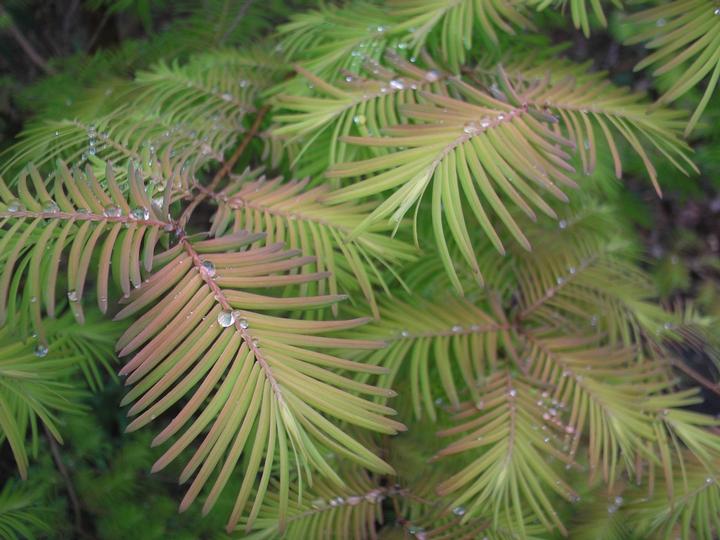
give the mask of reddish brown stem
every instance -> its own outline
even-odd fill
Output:
[[[44,72],[50,75],[55,74],[55,71],[37,51],[28,39],[24,35],[21,31],[15,24],[11,16],[1,4],[0,7],[0,17],[4,17],[7,21],[6,29],[32,62]]]
[[[281,405],[284,404],[284,399],[279,385],[271,369],[260,348],[253,339],[247,328],[242,327],[239,320],[234,320],[234,327],[246,344],[263,371],[272,388],[273,392]],[[233,308],[224,293],[221,287],[204,271],[203,262],[199,255],[185,236],[183,231],[179,231],[181,235],[180,240],[185,250],[190,256],[195,267],[206,284],[210,289],[223,310],[232,312]]]
[[[213,192],[222,179],[230,172],[253,138],[259,129],[262,121],[269,110],[268,105],[259,110],[251,127],[235,151],[229,159],[225,161],[223,165],[217,172],[207,187],[199,192],[186,208],[178,221],[179,228],[184,229],[192,214],[196,207],[208,197],[208,193]]]
[[[82,537],[88,537],[84,531],[82,521],[81,506],[68,471],[63,461],[57,442],[46,426],[43,425],[44,432],[50,448],[53,459],[58,470],[63,479],[65,486],[71,505],[74,516],[74,525],[77,534]]]

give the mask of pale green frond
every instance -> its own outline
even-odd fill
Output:
[[[470,464],[438,486],[439,495],[452,495],[454,507],[462,506],[465,511],[461,521],[466,524],[473,518],[485,515],[494,527],[502,520],[512,521],[520,535],[524,535],[525,511],[529,512],[548,530],[556,529],[566,534],[565,527],[558,517],[554,499],[561,498],[576,502],[577,496],[550,462],[550,456],[563,463],[571,463],[571,459],[556,447],[557,441],[567,435],[552,422],[546,424],[538,407],[533,387],[500,370],[487,378],[483,386],[484,400],[481,408],[472,403],[465,403],[455,417],[456,426],[440,432],[441,436],[460,436],[454,442],[437,454],[437,459],[473,452],[473,460]],[[547,425],[543,431],[538,427],[542,425]]]
[[[373,353],[367,359],[368,364],[384,366],[388,373],[377,376],[377,384],[382,387],[394,388],[403,381],[408,381],[409,395],[416,418],[421,418],[424,412],[435,421],[437,407],[447,401],[453,409],[467,399],[478,402],[483,398],[477,384],[503,364],[503,358],[499,358],[499,349],[510,345],[510,322],[496,319],[503,314],[491,314],[463,298],[439,297],[430,301],[418,299],[411,300],[388,299],[380,305],[380,319],[366,328],[369,335],[389,343],[386,348]]]
[[[0,537],[9,540],[20,540],[36,538],[52,533],[52,523],[47,519],[50,511],[40,500],[41,493],[18,482],[6,481],[0,493]]]
[[[75,372],[79,358],[65,355],[58,347],[48,348],[45,344],[31,341],[19,341],[6,325],[0,329],[0,442],[8,442],[21,477],[26,478],[29,460],[28,454],[36,454],[38,449],[39,424],[43,424],[57,440],[62,441],[57,425],[59,412],[80,412],[79,400],[84,393],[68,382],[68,376]]]
[[[691,149],[680,137],[685,115],[683,111],[654,107],[646,100],[644,95],[613,84],[604,72],[589,72],[585,66],[562,60],[552,60],[530,65],[501,67],[497,83],[503,98],[516,105],[523,105],[559,124],[562,134],[574,142],[585,173],[589,176],[595,169],[599,153],[610,152],[618,179],[622,176],[621,148],[626,147],[639,156],[657,191],[660,192],[656,170],[650,157],[655,152],[662,155],[684,174],[699,171],[689,158]]]
[[[96,276],[97,304],[103,313],[107,312],[110,275],[125,295],[142,283],[143,277],[152,267],[155,247],[162,236],[175,226],[169,221],[168,207],[173,189],[169,186],[165,191],[165,198],[151,203],[151,195],[140,173],[130,168],[127,195],[122,192],[115,181],[112,165],[107,163],[106,186],[101,185],[89,167],[84,173],[77,169],[72,172],[60,161],[52,177],[52,189],[33,166],[20,175],[16,192],[12,192],[0,181],[2,231],[0,238],[0,320],[12,323],[26,312],[41,342],[47,343],[42,322],[43,314],[54,317],[58,303],[57,288],[61,288],[78,323],[84,322],[82,303],[89,276]],[[61,276],[60,268],[67,270]],[[57,283],[65,280],[65,286]]]
[[[289,62],[299,63],[307,70],[324,80],[334,81],[338,79],[342,70],[358,73],[363,63],[368,58],[377,61],[381,58],[388,46],[397,45],[406,31],[398,26],[400,20],[390,15],[387,10],[368,2],[354,2],[342,7],[328,4],[322,6],[317,10],[294,14],[287,23],[281,24],[277,29],[278,49]],[[282,87],[294,89],[294,93],[302,93],[303,86],[294,80]]]
[[[180,507],[185,510],[206,487],[209,491],[203,509],[209,511],[236,469],[244,478],[228,523],[229,531],[245,516],[246,529],[252,529],[266,495],[273,470],[278,470],[281,521],[287,516],[291,475],[309,475],[312,470],[341,488],[344,482],[328,463],[325,452],[332,452],[379,473],[392,473],[392,468],[370,450],[326,417],[391,436],[405,426],[387,417],[395,411],[360,395],[391,397],[395,392],[354,381],[342,373],[383,370],[335,356],[336,350],[375,349],[384,344],[374,340],[332,337],[332,333],[362,325],[367,319],[326,321],[296,320],[275,314],[290,310],[304,310],[328,306],[343,298],[337,295],[297,296],[263,294],[263,290],[297,285],[325,277],[319,273],[298,273],[294,270],[313,262],[313,258],[282,249],[282,244],[252,245],[265,235],[241,232],[208,240],[196,240],[181,235],[178,244],[156,257],[159,269],[129,295],[126,306],[115,318],[124,318],[144,310],[116,344],[121,356],[136,353],[120,372],[133,387],[122,403],[134,403],[128,414],[135,417],[127,429],[136,430],[169,411],[172,420],[154,440],[154,445],[175,439],[153,467],[154,472],[163,469],[197,439],[202,440],[180,475],[181,482],[192,480]],[[173,406],[185,397],[190,397],[178,412]]]
[[[390,13],[402,21],[396,28],[401,28],[409,34],[406,42],[416,55],[431,41],[446,63],[457,73],[466,62],[468,50],[481,43],[498,45],[498,36],[496,30],[512,35],[516,35],[516,30],[525,30],[535,28],[527,15],[525,3],[520,1],[490,0],[390,0],[389,5]]]
[[[657,77],[667,73],[676,68],[683,69],[683,75],[677,78],[658,100],[659,105],[673,102],[707,78],[707,83],[704,93],[685,129],[685,135],[689,135],[699,120],[718,84],[720,77],[720,9],[714,0],[672,0],[629,16],[627,21],[641,24],[643,28],[625,41],[629,44],[645,43],[645,47],[653,51],[636,65],[635,70],[653,68],[652,74]]]
[[[12,186],[16,183],[19,168],[32,161],[41,171],[52,166],[58,158],[82,167],[87,163],[93,166],[99,179],[103,179],[105,161],[115,162],[121,172],[118,180],[124,185],[124,173],[131,164],[156,182],[164,186],[164,178],[177,177],[176,181],[186,189],[197,172],[212,163],[222,162],[225,154],[245,129],[243,121],[247,112],[254,110],[253,101],[278,68],[273,66],[273,59],[242,51],[224,51],[218,53],[195,55],[186,63],[159,64],[138,74],[135,80],[115,87],[112,94],[107,96],[105,110],[62,119],[36,123],[25,129],[16,144],[6,151],[9,156],[0,169]]]
[[[617,213],[606,206],[594,204],[584,204],[563,215],[557,225],[537,227],[528,230],[528,236],[534,248],[532,254],[515,248],[517,284],[521,292],[519,318],[553,326],[560,324],[586,332],[601,333],[608,337],[609,343],[630,346],[647,341],[658,347],[668,338],[679,342],[684,335],[691,337],[689,331],[681,330],[682,317],[678,313],[665,309],[656,302],[658,294],[651,277],[636,263],[641,259],[633,242],[620,236],[622,230]]]
[[[714,473],[709,473],[705,467],[691,462],[685,466],[682,477],[679,472],[674,482],[676,490],[672,499],[666,495],[667,491],[661,483],[655,489],[654,496],[648,497],[641,487],[633,491],[634,498],[627,511],[632,521],[633,528],[637,531],[638,537],[663,539],[676,537],[700,540],[715,540],[720,533],[720,478],[717,473],[720,469],[720,462],[714,463]]]
[[[322,201],[330,192],[325,185],[306,190],[308,180],[283,182],[282,178],[268,179],[264,176],[257,178],[258,172],[246,171],[213,197],[219,205],[209,233],[219,237],[230,229],[234,232],[245,230],[266,234],[268,244],[281,243],[292,249],[296,249],[306,256],[314,256],[316,263],[302,266],[301,273],[325,273],[326,277],[316,282],[301,285],[301,294],[350,294],[359,290],[369,304],[374,316],[378,314],[374,289],[377,285],[389,292],[389,285],[384,277],[385,269],[414,260],[415,248],[389,236],[387,228],[380,225],[358,236],[351,237],[351,232],[366,218],[368,206],[350,202],[338,205],[328,205]]]
[[[538,403],[538,409],[544,409],[543,418],[562,429],[569,448],[569,456],[574,457],[580,445],[582,435],[587,435],[587,449],[591,478],[599,473],[611,486],[623,470],[635,475],[636,458],[653,459],[646,451],[646,443],[655,437],[653,408],[645,404],[646,397],[657,389],[658,367],[649,362],[637,364],[633,349],[618,349],[599,345],[596,338],[587,338],[525,330],[521,336],[527,345],[523,353],[526,359],[525,371],[538,385],[549,389]]]
[[[83,325],[74,324],[74,317],[72,310],[68,310],[60,317],[56,319],[45,319],[44,324],[48,338],[48,347],[66,356],[76,358],[78,366],[91,390],[96,391],[101,389],[107,377],[115,378],[117,358],[115,354],[115,343],[124,330],[122,323],[115,322],[105,318],[99,310],[94,308],[84,310],[85,320]]]
[[[280,508],[283,503],[277,496],[270,494],[264,501],[253,527],[253,531],[242,537],[248,540],[271,540],[277,538],[292,540],[304,540],[312,538],[350,538],[360,540],[377,538],[377,529],[382,520],[382,504],[392,490],[377,485],[372,477],[362,470],[344,467],[341,472],[347,484],[342,487],[320,480],[302,491],[295,487],[291,488],[289,498],[285,502],[287,509]],[[283,513],[287,512],[283,522]]]
[[[358,147],[347,143],[343,138],[350,135],[365,136],[381,133],[385,128],[406,121],[400,109],[406,105],[417,104],[420,100],[419,93],[424,90],[432,91],[443,95],[447,94],[443,81],[445,75],[435,67],[424,69],[402,58],[396,53],[389,51],[385,54],[387,68],[374,61],[365,60],[361,73],[348,73],[342,82],[332,85],[301,67],[296,68],[301,76],[309,81],[318,96],[309,97],[300,95],[284,93],[275,97],[276,109],[273,119],[279,125],[271,130],[272,136],[290,144],[296,144],[300,147],[294,154],[293,161],[316,161],[315,152],[308,152],[311,145],[321,148],[321,152],[327,154],[327,158],[320,161],[323,165],[321,173],[329,166],[356,158]],[[369,148],[373,155],[381,155],[388,152],[383,148]]]
[[[576,29],[582,29],[584,35],[589,38],[591,31],[591,15],[599,23],[601,27],[606,28],[608,24],[603,5],[604,3],[611,3],[615,8],[622,9],[623,5],[622,0],[610,0],[610,2],[603,0],[529,0],[527,3],[540,11],[550,8],[565,11],[569,9],[573,24]]]
[[[571,158],[564,149],[573,144],[529,114],[527,108],[515,107],[458,81],[456,86],[468,101],[427,93],[422,93],[425,103],[405,106],[402,111],[412,123],[387,128],[383,137],[347,137],[348,141],[359,145],[401,148],[394,153],[364,160],[336,165],[327,172],[331,178],[353,178],[359,180],[327,197],[328,202],[337,203],[394,190],[355,231],[360,233],[376,222],[388,220],[398,226],[407,212],[418,205],[426,192],[430,190],[432,223],[439,255],[457,290],[462,289],[447,247],[448,238],[459,246],[462,257],[480,283],[482,279],[469,234],[468,222],[477,223],[501,253],[505,250],[492,221],[496,218],[507,227],[518,242],[530,250],[528,240],[506,206],[509,202],[518,207],[531,219],[537,219],[534,208],[554,218],[556,213],[543,197],[544,194],[565,202],[567,198],[558,186],[575,187],[575,182],[566,174],[573,170],[567,161]]]

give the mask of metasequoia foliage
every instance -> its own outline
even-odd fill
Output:
[[[157,425],[155,472],[180,465],[179,481],[187,484],[179,509],[227,507],[227,532],[241,538],[549,538],[607,533],[622,538],[714,538],[718,534],[720,421],[695,409],[716,383],[683,362],[682,352],[690,349],[707,356],[711,378],[718,367],[712,320],[688,304],[665,307],[654,288],[628,222],[607,197],[609,183],[629,174],[643,178],[661,196],[662,171],[692,177],[699,172],[683,134],[696,126],[717,85],[717,11],[708,0],[679,0],[630,15],[626,24],[655,23],[632,38],[653,50],[638,66],[655,66],[657,74],[688,68],[657,101],[609,80],[607,74],[560,57],[563,48],[547,44],[529,54],[526,36],[541,29],[543,19],[569,11],[572,24],[586,33],[608,24],[607,12],[624,8],[620,1],[393,0],[385,5],[358,2],[294,14],[261,47],[219,50],[160,62],[102,94],[95,92],[66,119],[36,120],[3,156],[0,186],[0,428],[24,477],[42,425],[59,442],[63,432],[56,416],[82,409],[82,394],[71,375],[79,371],[93,390],[102,384],[112,344],[121,359],[130,431]],[[691,118],[672,103],[701,80],[707,85]],[[681,43],[689,48],[671,60]]]

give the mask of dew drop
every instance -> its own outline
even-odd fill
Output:
[[[560,220],[558,224],[559,228],[564,230],[565,229],[566,229],[568,224],[566,220]]]
[[[229,311],[221,311],[217,317],[217,321],[219,325],[225,328],[231,326],[234,322],[235,319],[233,313]]]
[[[395,90],[402,90],[406,87],[403,81],[399,79],[394,79],[390,81],[390,87]]]
[[[79,296],[76,290],[71,290],[67,292],[68,301],[72,302],[76,302],[79,300]]]
[[[439,80],[440,76],[439,72],[436,70],[431,70],[425,73],[425,80],[431,83],[436,82]]]
[[[238,321],[239,327],[242,329],[247,329],[249,326],[248,320],[244,318],[239,318]]]
[[[43,207],[43,213],[58,213],[60,209],[58,205],[54,202],[54,201],[50,200],[46,202],[45,203]]]
[[[508,396],[512,397],[516,397],[517,393],[517,390],[513,388],[508,391]]]
[[[24,211],[24,207],[20,201],[16,199],[9,202],[7,208],[7,212],[13,212],[11,213]]]
[[[466,134],[473,136],[482,133],[483,129],[478,123],[474,121],[470,121],[464,125],[463,130]]]
[[[260,342],[258,338],[253,338],[252,341],[252,345],[257,348],[259,346]]]
[[[223,93],[221,96],[221,97],[224,101],[228,102],[232,101],[232,95],[229,93]]]
[[[400,336],[404,338],[406,338],[410,336],[410,332],[406,330],[402,330],[400,333]]]
[[[466,511],[464,507],[460,506],[453,508],[452,513],[457,516],[461,516],[465,515]]]
[[[131,218],[137,220],[148,220],[150,216],[150,213],[148,209],[143,207],[138,207],[131,210],[130,215]]]
[[[366,121],[366,117],[363,115],[357,115],[353,117],[353,122],[357,125],[365,125]]]
[[[720,7],[719,7],[715,9],[713,13],[714,13],[715,16],[720,16]]]
[[[123,214],[122,213],[121,209],[118,207],[113,205],[109,205],[104,208],[103,215],[106,217],[119,217]]]
[[[47,346],[43,344],[39,344],[35,347],[34,352],[35,356],[40,357],[44,357],[48,354],[49,350]]]
[[[483,410],[485,406],[485,404],[483,400],[480,400],[476,402],[475,407],[479,410]]]
[[[215,264],[208,260],[204,260],[201,264],[202,270],[204,273],[210,277],[214,277],[216,274]]]
[[[362,498],[358,496],[351,496],[347,498],[347,504],[353,506],[357,505],[358,504],[362,501]]]
[[[707,477],[705,480],[705,483],[708,484],[712,484],[714,481],[715,480],[711,477]]]
[[[558,276],[556,279],[557,286],[558,285],[563,285],[565,282],[565,278]]]
[[[453,333],[460,333],[463,331],[463,327],[459,325],[454,325],[451,330],[452,330]]]
[[[568,268],[568,271],[570,275],[575,275],[577,271],[578,270],[574,267],[572,266]]]

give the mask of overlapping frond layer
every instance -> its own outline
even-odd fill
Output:
[[[385,234],[382,225],[363,234],[351,238],[351,234],[367,215],[368,206],[351,203],[331,206],[321,201],[329,192],[326,185],[306,190],[309,180],[285,182],[280,178],[268,179],[248,170],[212,198],[219,203],[210,233],[219,237],[228,230],[239,231],[265,232],[268,243],[282,242],[291,249],[296,249],[306,256],[315,256],[315,263],[302,266],[298,271],[302,273],[328,272],[328,276],[315,282],[317,290],[311,292],[309,283],[301,286],[302,293],[334,294],[360,291],[369,304],[373,314],[377,316],[374,285],[390,291],[383,274],[386,269],[414,259],[415,248]]]
[[[634,350],[599,346],[598,339],[547,334],[539,332],[523,332],[522,337],[526,344],[524,352],[527,375],[541,386],[552,390],[540,406],[547,408],[544,417],[556,422],[562,418],[567,419],[563,429],[570,439],[569,457],[574,457],[584,431],[587,435],[588,462],[592,475],[601,472],[606,482],[612,484],[622,467],[633,473],[636,458],[652,459],[652,455],[644,455],[644,444],[654,438],[653,420],[656,410],[648,406],[647,399],[650,394],[663,386],[661,367],[650,362],[636,363]]]
[[[44,517],[50,510],[43,504],[41,491],[29,487],[17,482],[7,481],[0,492],[0,534],[9,540],[21,540],[25,538],[32,538],[52,532],[52,525]]]
[[[689,158],[690,148],[679,136],[684,123],[685,113],[682,111],[652,107],[643,94],[612,84],[604,72],[589,72],[588,66],[561,60],[547,60],[540,63],[520,60],[517,64],[500,68],[498,83],[502,98],[514,104],[522,104],[549,115],[548,119],[559,124],[564,135],[573,140],[586,175],[592,173],[596,167],[598,151],[606,147],[612,157],[616,176],[622,177],[621,147],[627,147],[640,157],[656,189],[660,191],[657,181],[657,173],[650,158],[651,152],[660,153],[684,174],[698,170]]]
[[[21,477],[26,478],[28,467],[28,448],[25,443],[29,430],[32,441],[31,448],[33,453],[38,451],[39,422],[43,424],[54,438],[61,442],[62,438],[57,426],[59,412],[78,412],[81,408],[78,399],[83,393],[67,381],[68,376],[75,371],[79,360],[78,356],[71,356],[55,348],[51,350],[44,344],[21,341],[14,337],[6,325],[0,329],[0,437],[8,442]]]
[[[633,523],[633,529],[644,537],[669,537],[680,534],[682,538],[695,538],[699,540],[714,540],[720,532],[720,477],[717,473],[720,469],[720,462],[716,462],[710,471],[705,467],[690,461],[684,469],[682,475],[678,474],[674,483],[679,487],[673,498],[658,496],[648,499],[646,491],[639,488],[633,490],[624,497],[630,501],[625,511],[627,519]],[[656,489],[659,494],[666,493],[660,484]]]
[[[476,456],[470,464],[438,486],[440,495],[453,494],[453,506],[462,506],[466,511],[462,519],[466,522],[479,515],[492,515],[492,522],[496,524],[501,516],[517,525],[521,535],[524,522],[523,508],[531,509],[534,516],[547,528],[565,531],[551,500],[551,494],[572,501],[577,501],[577,495],[546,458],[551,455],[561,462],[572,463],[572,459],[556,447],[557,440],[567,436],[564,431],[553,422],[544,423],[541,409],[536,406],[533,387],[506,372],[500,370],[486,379],[483,389],[483,404],[465,403],[455,417],[457,425],[441,432],[442,436],[461,435],[457,440],[438,453],[436,459],[471,452]]]
[[[274,539],[280,536],[289,540],[304,540],[310,538],[351,538],[361,540],[378,538],[377,529],[382,523],[382,504],[389,492],[388,488],[377,486],[372,478],[362,470],[348,468],[342,471],[347,486],[339,488],[335,485],[319,480],[311,487],[301,492],[296,488],[292,488],[290,498],[285,530],[280,530],[281,516],[280,500],[272,494],[265,498],[254,526],[257,530],[244,537],[250,540]]]
[[[105,317],[98,309],[89,306],[83,309],[85,319],[82,325],[74,324],[75,320],[72,310],[67,310],[59,317],[55,319],[46,319],[42,322],[47,333],[49,351],[53,350],[66,357],[73,357],[90,390],[97,391],[102,388],[108,377],[116,378],[117,367],[115,363],[117,359],[114,349],[115,343],[124,330],[122,323],[112,321]]]
[[[560,221],[561,227],[545,230],[542,237],[533,238],[535,248],[532,254],[518,253],[519,268],[516,273],[518,286],[521,293],[519,318],[553,326],[560,324],[585,331],[606,334],[610,344],[633,345],[645,339],[656,341],[669,337],[682,321],[677,315],[659,306],[656,301],[656,292],[648,275],[634,263],[636,258],[627,242],[603,237],[595,232],[595,227],[606,222],[608,231],[614,230],[608,220],[612,215],[577,215],[568,216]]]
[[[441,258],[456,287],[461,288],[445,239],[446,229],[480,282],[482,278],[477,265],[465,215],[468,211],[502,254],[504,248],[488,213],[499,220],[510,230],[517,241],[529,248],[526,236],[506,208],[506,199],[522,209],[529,218],[536,219],[534,207],[550,216],[556,215],[538,191],[546,192],[560,200],[568,200],[557,184],[574,187],[575,183],[567,174],[574,169],[567,163],[570,157],[563,148],[573,144],[528,114],[527,108],[514,107],[461,83],[469,100],[464,101],[424,92],[426,103],[404,107],[404,114],[415,124],[402,124],[387,128],[385,137],[346,137],[349,142],[369,146],[404,148],[386,156],[336,165],[327,174],[333,178],[366,178],[329,195],[328,202],[340,202],[374,195],[393,189],[394,193],[385,199],[356,230],[360,232],[381,219],[398,224],[410,209],[418,205],[426,190],[431,187],[433,227]]]
[[[395,52],[389,51],[384,55],[386,66],[367,58],[359,68],[369,76],[349,72],[337,87],[332,85],[301,67],[297,66],[298,73],[312,85],[318,95],[310,97],[286,93],[276,96],[276,112],[272,118],[280,125],[272,129],[272,136],[282,141],[300,146],[293,161],[318,161],[318,172],[323,172],[330,166],[353,159],[363,148],[349,144],[343,138],[349,135],[367,136],[380,134],[385,128],[406,121],[402,111],[402,106],[419,103],[419,92],[425,90],[447,95],[443,82],[444,74],[436,68],[423,69],[404,59]],[[388,152],[386,148],[368,148],[371,155],[382,155]],[[315,148],[325,154],[318,160]]]
[[[193,56],[187,63],[158,64],[152,69],[139,73],[136,79],[114,89],[102,110],[76,117],[37,123],[23,132],[19,141],[8,150],[9,156],[0,169],[14,185],[18,168],[31,161],[42,170],[59,158],[82,166],[87,162],[95,168],[96,175],[102,179],[104,161],[112,161],[125,171],[131,163],[159,184],[158,191],[165,186],[163,179],[175,176],[178,184],[185,189],[192,180],[192,175],[209,164],[222,161],[227,150],[245,130],[243,121],[247,113],[254,110],[254,101],[258,93],[281,67],[272,56],[256,51],[226,51]]]
[[[178,244],[157,258],[165,265],[130,295],[127,306],[116,317],[124,318],[152,306],[133,323],[117,344],[121,355],[136,354],[121,371],[133,387],[123,402],[135,402],[128,414],[136,417],[127,429],[134,430],[154,420],[185,396],[190,398],[153,442],[160,444],[177,435],[171,446],[153,467],[161,470],[197,439],[203,439],[181,474],[181,482],[193,479],[180,508],[186,508],[207,484],[209,491],[203,509],[212,507],[234,470],[241,470],[244,479],[227,526],[231,531],[243,515],[250,530],[267,492],[273,469],[278,471],[281,522],[288,513],[291,476],[314,469],[340,487],[344,484],[325,458],[325,451],[334,452],[376,472],[391,473],[391,467],[325,417],[391,435],[405,426],[386,417],[394,411],[360,396],[392,396],[392,391],[358,383],[339,372],[382,371],[378,368],[343,359],[332,352],[341,349],[371,349],[381,347],[383,342],[322,335],[356,327],[366,319],[331,321],[294,320],[257,311],[273,312],[326,306],[342,299],[335,295],[278,297],[249,291],[291,286],[327,277],[324,273],[298,273],[293,270],[314,261],[276,243],[260,247],[251,246],[264,235],[242,232],[209,240],[192,241],[182,235]]]
[[[717,87],[720,76],[720,8],[714,0],[673,0],[629,16],[628,21],[642,24],[645,28],[626,39],[627,44],[645,43],[645,47],[653,51],[636,65],[635,70],[653,68],[653,76],[661,76],[677,68],[684,70],[683,75],[677,78],[658,100],[659,105],[673,102],[707,78],[707,84],[702,96],[684,132],[688,136],[696,125]]]
[[[443,0],[392,0],[389,4],[390,13],[402,21],[394,28],[408,32],[406,42],[416,55],[427,45],[428,40],[432,40],[436,50],[440,51],[443,60],[457,73],[467,60],[467,51],[479,43],[498,43],[497,30],[512,35],[516,34],[516,29],[532,29],[533,25],[527,14],[527,9],[524,2],[500,0],[456,0],[448,2]]]
[[[290,21],[278,27],[279,49],[288,61],[300,63],[304,68],[323,79],[333,81],[339,78],[343,70],[358,72],[366,58],[379,60],[387,47],[398,44],[398,35],[405,34],[402,29],[397,29],[398,19],[390,16],[386,10],[373,4],[364,2],[356,2],[342,8],[331,5],[324,6],[317,10],[297,14],[291,17]],[[304,86],[291,81],[283,88],[292,88],[294,93],[303,93]]]
[[[607,27],[607,18],[603,6],[602,0],[571,0],[569,3],[568,0],[528,0],[528,4],[540,11],[550,8],[564,11],[569,8],[573,24],[576,29],[581,29],[586,37],[589,37],[591,32],[591,17],[593,16],[602,27]],[[611,0],[612,5],[619,9],[623,9],[623,4],[621,0]]]
[[[154,250],[164,230],[173,228],[167,217],[171,190],[167,188],[165,198],[152,202],[141,174],[131,168],[128,174],[128,195],[124,194],[115,181],[113,165],[107,163],[104,186],[95,178],[92,169],[71,171],[60,161],[50,187],[33,166],[19,176],[16,192],[11,191],[4,183],[0,183],[2,234],[0,241],[2,272],[0,276],[0,321],[12,320],[21,312],[29,313],[32,325],[40,335],[40,340],[46,344],[42,322],[43,310],[52,318],[56,313],[57,289],[61,287],[78,322],[84,321],[82,304],[89,275],[96,275],[97,305],[103,313],[107,311],[110,274],[125,295],[142,283],[143,273],[152,270]],[[58,284],[62,258],[68,282],[63,286]]]
[[[477,383],[500,366],[502,362],[498,357],[498,348],[504,344],[511,348],[509,332],[510,324],[504,319],[496,320],[502,313],[491,315],[467,300],[460,298],[438,298],[433,301],[389,299],[381,304],[380,320],[367,328],[368,334],[387,341],[389,346],[370,355],[367,362],[384,366],[389,373],[377,376],[379,386],[393,388],[401,381],[408,381],[414,414],[419,418],[423,416],[423,411],[435,421],[437,404],[447,401],[455,408],[470,395],[470,399],[477,402],[482,397]]]

